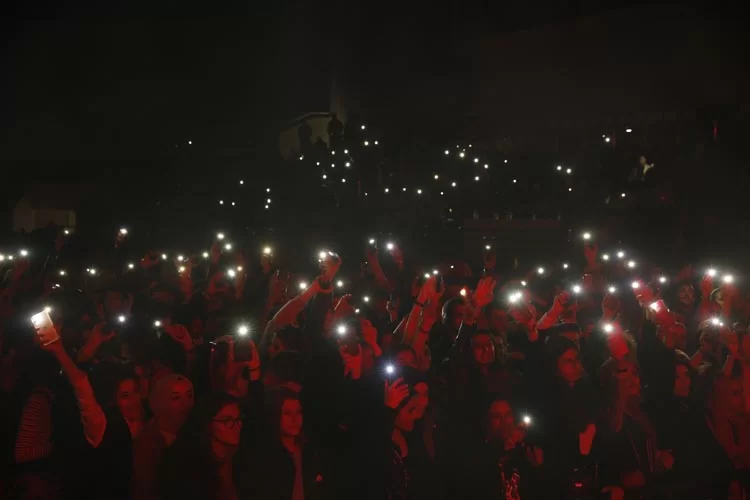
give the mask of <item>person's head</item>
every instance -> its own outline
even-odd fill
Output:
[[[293,351],[285,351],[280,353],[271,360],[263,377],[263,383],[267,390],[275,389],[282,386],[294,388],[298,391],[301,387],[304,364],[303,356],[299,352]]]
[[[685,308],[692,308],[695,303],[695,291],[693,285],[689,283],[683,283],[678,287],[677,296],[679,303]]]
[[[716,414],[726,417],[731,417],[744,413],[743,383],[740,377],[730,377],[722,375],[715,380],[711,403],[712,409]]]
[[[615,370],[614,373],[617,383],[617,398],[621,400],[629,400],[640,396],[641,390],[640,372],[636,364],[629,361],[617,361],[614,366]]]
[[[629,356],[631,352],[635,352],[636,345],[635,338],[627,331],[620,331],[607,335],[607,346],[612,357],[618,360],[622,360]]]
[[[687,398],[690,394],[692,382],[691,377],[691,373],[689,364],[682,362],[675,363],[675,376],[673,388],[673,395],[678,398]]]
[[[181,375],[169,374],[159,380],[154,387],[149,397],[149,403],[160,428],[168,432],[175,433],[181,428],[193,407],[194,401],[193,386],[189,379]]]
[[[549,338],[545,347],[546,349],[547,357],[551,362],[551,367],[556,378],[572,386],[579,381],[584,373],[583,367],[581,363],[579,350],[575,344],[566,338],[557,336]]]
[[[398,344],[393,350],[393,357],[397,365],[404,367],[417,368],[417,360],[416,355],[412,347],[404,344]]]
[[[268,354],[271,359],[281,352],[286,351],[301,351],[300,331],[298,328],[290,327],[286,327],[274,332],[272,341],[268,348]]]
[[[487,421],[487,437],[490,439],[497,439],[504,440],[510,438],[516,426],[515,418],[512,407],[508,401],[503,399],[496,399],[492,401],[488,410]]]
[[[243,421],[240,408],[236,400],[229,395],[219,394],[215,394],[214,398],[209,426],[209,434],[212,440],[226,446],[235,447],[239,445]]]
[[[472,335],[470,340],[471,344],[472,358],[477,365],[484,365],[484,366],[492,364],[496,358],[495,344],[493,335],[489,332],[480,330]]]
[[[275,434],[279,438],[298,438],[301,436],[303,423],[303,411],[298,392],[282,387],[268,392],[265,403],[265,409],[269,427]]]
[[[452,298],[444,303],[442,310],[442,323],[449,326],[457,331],[460,327],[465,318],[466,312],[466,304],[462,298]]]

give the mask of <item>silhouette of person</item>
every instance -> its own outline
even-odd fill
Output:
[[[307,121],[303,121],[297,130],[299,143],[300,151],[304,156],[310,153],[312,145],[311,139],[312,137],[312,129]]]
[[[343,133],[344,127],[343,123],[339,120],[336,113],[331,114],[331,119],[328,125],[329,143],[332,150],[334,150],[343,145]]]

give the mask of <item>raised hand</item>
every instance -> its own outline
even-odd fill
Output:
[[[398,378],[390,384],[386,379],[385,384],[385,405],[390,408],[395,410],[409,395],[409,387],[405,384],[403,384],[403,378]]]
[[[474,293],[473,296],[475,306],[478,310],[491,303],[494,297],[494,292],[496,284],[495,280],[491,277],[487,277],[480,280]]]

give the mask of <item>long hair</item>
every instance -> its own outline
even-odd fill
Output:
[[[280,387],[266,393],[264,400],[264,407],[267,427],[269,431],[267,437],[273,440],[280,440],[280,422],[283,404],[287,400],[292,400],[301,401],[298,393],[285,387]]]

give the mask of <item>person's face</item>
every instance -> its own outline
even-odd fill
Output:
[[[581,377],[583,373],[583,368],[579,358],[579,354],[577,350],[573,348],[568,348],[557,360],[557,371],[559,376],[566,382],[570,384],[576,383]]]
[[[639,396],[641,392],[641,388],[639,372],[633,363],[626,363],[622,363],[622,367],[618,369],[617,377],[618,385],[618,393],[621,398],[628,399]]]
[[[673,391],[675,396],[679,398],[685,398],[689,396],[691,385],[691,380],[686,366],[682,365],[677,365],[676,368],[674,386]]]
[[[300,401],[295,399],[286,399],[282,404],[280,420],[280,431],[282,436],[291,437],[298,437],[301,431],[303,423],[303,413]]]
[[[116,405],[123,417],[129,420],[142,418],[144,412],[141,400],[141,394],[136,379],[129,379],[119,382],[116,393]]]
[[[693,289],[692,285],[686,285],[688,284],[680,286],[678,290],[678,300],[683,306],[690,307],[694,305],[695,299],[694,289]]]
[[[409,400],[406,405],[401,408],[398,412],[395,421],[395,427],[403,432],[410,432],[414,429],[415,421],[420,418],[420,416],[424,412],[419,410],[418,404],[416,396],[412,396]]]
[[[210,435],[213,440],[226,445],[235,446],[239,444],[242,427],[241,413],[239,406],[235,403],[230,403],[219,410],[214,416],[210,424]]]
[[[495,358],[495,347],[494,342],[490,335],[486,334],[480,334],[474,336],[471,341],[471,344],[473,356],[476,363],[482,365],[488,365],[494,362]]]
[[[166,409],[166,413],[163,417],[170,423],[172,429],[179,429],[187,418],[194,405],[193,385],[187,380],[178,380],[173,384],[168,405]]]
[[[449,312],[446,323],[456,330],[458,330],[465,318],[466,314],[466,306],[463,304],[458,304],[453,306],[451,311]]]
[[[506,439],[510,437],[515,427],[515,420],[512,409],[508,402],[503,400],[497,400],[492,403],[489,410],[488,421],[488,431],[489,437],[499,439]]]
[[[724,306],[724,295],[723,291],[720,290],[715,294],[714,299],[715,303],[722,307]]]
[[[400,366],[406,366],[414,368],[417,368],[417,364],[416,359],[414,355],[411,351],[407,350],[403,350],[397,354],[396,359],[395,357],[396,363]]]

